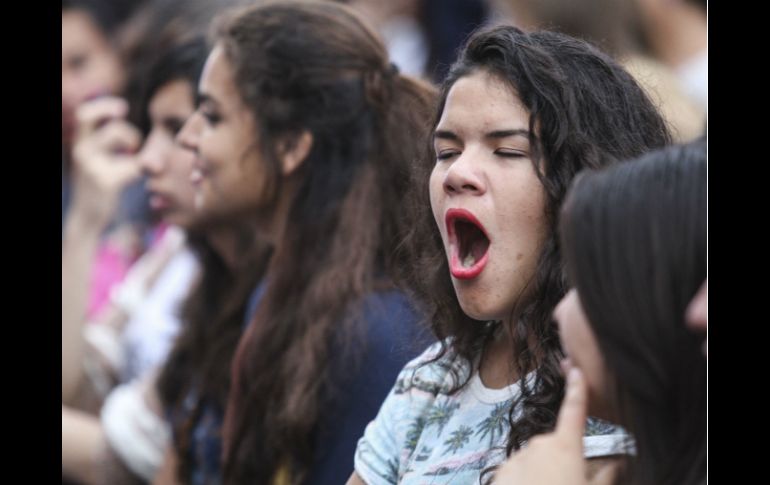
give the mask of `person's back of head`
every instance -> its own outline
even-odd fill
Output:
[[[635,436],[637,455],[631,461],[630,474],[637,483],[697,483],[705,477],[706,441],[706,360],[700,349],[700,338],[685,327],[685,310],[706,277],[706,147],[703,141],[669,147],[600,172],[581,175],[571,189],[562,214],[561,233],[562,248],[569,277],[577,292],[604,359],[614,394],[609,400],[620,421]]]

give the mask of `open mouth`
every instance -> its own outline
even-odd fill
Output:
[[[196,157],[190,175],[190,181],[195,187],[199,187],[202,183],[205,178],[209,175],[210,169],[206,165],[200,158]]]
[[[204,175],[202,171],[198,166],[194,167],[190,175],[190,182],[195,186],[199,186],[202,182]]]
[[[161,212],[169,209],[170,205],[170,201],[168,197],[162,194],[155,192],[150,192],[149,203],[152,210]]]
[[[488,260],[488,252],[490,245],[490,240],[482,225],[471,212],[461,209],[450,209],[446,214],[446,224],[449,241],[450,257],[450,270],[453,276],[460,279],[469,279],[474,278],[482,272]]]

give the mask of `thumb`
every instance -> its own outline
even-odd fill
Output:
[[[585,428],[587,413],[587,393],[586,384],[581,371],[576,367],[572,367],[569,371],[567,378],[567,385],[564,399],[561,406],[556,426],[554,433],[561,436],[564,439],[582,447],[582,441]]]

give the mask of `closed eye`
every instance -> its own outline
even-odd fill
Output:
[[[168,118],[164,120],[163,125],[166,130],[174,137],[181,129],[184,124],[185,120],[175,117],[171,117],[173,118]]]
[[[211,126],[216,125],[220,120],[221,122],[221,117],[219,114],[211,112],[201,109],[200,112],[201,114]]]
[[[528,155],[527,153],[519,150],[507,149],[497,149],[494,153],[495,155],[508,158],[514,158],[527,157]]]
[[[456,150],[442,150],[437,153],[437,160],[442,161],[447,160],[459,154],[460,152]]]
[[[72,70],[76,70],[81,68],[85,66],[88,61],[88,57],[82,53],[71,58],[69,62],[69,66]]]

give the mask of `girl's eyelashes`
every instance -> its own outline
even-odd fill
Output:
[[[457,150],[442,150],[438,152],[436,156],[437,160],[442,161],[451,158],[459,153]]]
[[[525,152],[520,150],[510,149],[496,149],[493,153],[499,157],[510,158],[525,158],[529,155]],[[440,161],[447,160],[461,153],[457,150],[439,150],[436,155],[437,160]]]
[[[202,115],[207,121],[210,125],[215,125],[219,122],[221,121],[221,117],[217,112],[205,110],[206,109],[201,109],[200,111]]]
[[[207,96],[199,94],[196,100],[196,109],[210,125],[214,125],[221,121],[222,118],[218,111],[217,103]]]
[[[519,150],[509,149],[505,149],[504,148],[495,150],[495,155],[508,158],[516,158],[525,157],[528,155],[524,152]]]
[[[165,128],[172,136],[176,136],[181,129],[184,124],[185,120],[178,118],[169,118],[165,120],[163,124]]]

